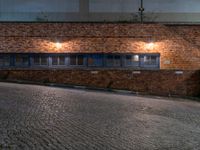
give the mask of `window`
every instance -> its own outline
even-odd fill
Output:
[[[15,56],[15,65],[18,66],[28,66],[29,64],[29,59],[28,55],[21,55],[19,54]]]
[[[0,56],[0,66],[4,66],[4,57]]]
[[[52,59],[52,65],[58,65],[59,63],[58,57],[57,56],[53,56]]]
[[[52,65],[65,65],[65,56],[53,56],[52,59]]]
[[[121,65],[121,56],[119,55],[107,55],[106,58],[106,66],[111,67],[120,67]]]
[[[160,68],[160,54],[100,54],[96,53],[96,54],[91,53],[89,54],[70,54],[72,55],[66,54],[0,54],[0,67],[7,67],[11,66],[24,67],[33,66],[52,67],[50,66],[57,67],[67,67],[68,63],[71,67],[81,66],[94,67],[106,67],[110,68],[115,67],[124,67],[150,69],[156,69]]]
[[[125,66],[128,67],[139,67],[140,60],[139,59],[139,55],[126,55],[125,58]]]
[[[3,55],[1,56],[0,54],[0,67],[6,67],[10,66],[10,56],[8,55]]]
[[[40,57],[34,57],[33,62],[34,60],[34,65],[40,65]]]
[[[79,55],[77,58],[78,65],[83,65],[84,64],[84,60],[83,57],[84,59],[83,55]]]
[[[71,55],[70,58],[70,65],[75,66],[83,66],[84,64],[84,56],[82,55]]]
[[[160,56],[156,54],[146,54],[142,56],[141,63],[141,67],[148,68],[159,68],[159,62]]]
[[[144,64],[147,65],[156,65],[157,63],[157,56],[144,56]]]
[[[48,57],[47,56],[43,56],[39,59],[41,59],[41,65],[48,65]]]
[[[72,56],[70,56],[70,65],[76,65],[76,56],[74,55]]]
[[[65,65],[65,57],[63,56],[59,56],[59,65]]]
[[[48,65],[48,56],[45,56],[37,55],[33,57],[33,65],[37,66],[40,65],[44,66]]]
[[[103,66],[103,55],[101,54],[92,54],[88,55],[88,66],[94,66],[98,67]]]

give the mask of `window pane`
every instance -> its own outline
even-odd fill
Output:
[[[157,56],[144,56],[144,64],[147,65],[156,65],[157,63]]]
[[[103,66],[103,56],[101,55],[97,57],[95,63],[96,66]]]
[[[41,59],[41,65],[48,65],[48,57],[46,56],[42,56]]]
[[[28,56],[24,55],[16,55],[15,61],[15,65],[18,66],[28,66],[29,62],[29,60]]]
[[[160,60],[159,55],[151,55],[153,54],[149,55],[147,54],[143,56],[141,60],[141,66],[147,68],[159,68],[159,58]]]
[[[90,66],[94,66],[95,65],[95,61],[93,57],[91,56],[89,56],[88,59],[88,65]]]
[[[28,66],[29,62],[29,60],[28,56],[23,56],[22,60],[23,58],[23,64],[24,66]]]
[[[140,61],[139,63],[140,59],[139,55],[133,55],[132,58],[132,66],[135,67],[139,67]]]
[[[0,66],[10,66],[10,56],[0,56]]]
[[[33,61],[34,65],[40,65],[40,57],[36,56],[33,58]]]
[[[83,55],[79,55],[78,58],[78,65],[83,65],[84,63]]]
[[[133,55],[132,60],[134,62],[138,62],[139,60],[139,55]]]
[[[114,57],[114,66],[120,66],[121,64],[121,59],[119,58],[122,58],[118,55]]]
[[[23,61],[23,59],[20,55],[16,55],[15,61],[15,65],[20,66],[18,65],[22,65]]]
[[[156,65],[157,63],[157,56],[151,56],[151,63],[152,65]]]
[[[101,54],[91,54],[93,55],[89,55],[88,60],[88,66],[102,66],[103,64],[103,58]]]
[[[70,65],[76,65],[76,57],[77,56],[74,55],[70,56]]]
[[[107,57],[106,64],[107,62],[107,66],[115,66],[116,67],[121,65],[121,59],[120,55],[108,55]]]
[[[3,66],[1,67],[6,66],[10,66],[10,56],[8,55],[3,55],[1,56],[0,57],[0,66]]]
[[[139,55],[128,55],[124,58],[126,59],[125,62],[125,66],[134,67],[139,67]]]
[[[58,57],[57,56],[53,56],[52,59],[52,65],[58,65]]]
[[[5,56],[4,59],[4,66],[10,66],[10,56]]]
[[[114,65],[113,56],[112,55],[108,55],[106,61],[107,66],[113,66]]]
[[[63,56],[59,56],[59,65],[65,65],[65,57]]]
[[[1,55],[0,58],[0,66],[4,66],[4,59]]]
[[[125,60],[125,66],[131,66],[132,64],[132,56],[130,55],[126,55]]]

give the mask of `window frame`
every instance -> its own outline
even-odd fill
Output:
[[[104,65],[104,55],[101,53],[96,53],[92,54],[87,54],[87,66],[90,67],[103,67]],[[91,58],[95,59],[93,64],[89,64],[89,58]]]
[[[140,60],[141,64],[140,68],[151,69],[160,69],[160,54],[156,53],[158,54],[149,53],[147,54],[143,54],[141,55],[141,59]],[[144,59],[145,56],[149,57],[154,56],[156,57],[156,64],[145,64]]]
[[[11,67],[12,65],[12,55],[6,53],[4,54],[0,54],[0,60],[2,58],[3,61],[2,66],[0,63],[0,67],[3,68]],[[8,65],[5,64],[8,63]],[[7,60],[8,57],[8,62]]]
[[[38,68],[43,67],[49,67],[50,66],[49,55],[49,54],[44,53],[46,54],[41,53],[39,54],[35,54],[31,55],[31,67],[40,67]],[[35,57],[39,58],[39,64],[38,65],[34,63],[34,59]],[[42,58],[43,58],[46,57],[47,63],[46,65],[42,64]]]
[[[0,68],[11,67],[22,68],[26,67],[35,68],[84,68],[82,67],[89,68],[106,68],[110,69],[115,68],[122,68],[138,69],[145,70],[160,69],[160,54],[158,53],[70,53],[72,54],[66,53],[60,53],[56,54],[52,53],[6,53],[0,53],[0,57],[4,58],[9,57],[9,65],[1,65]],[[28,58],[28,62],[25,66],[23,63],[19,64],[16,63],[16,58],[18,54],[22,57],[26,56]],[[154,64],[146,64],[144,58],[151,56],[149,57],[153,56],[156,57],[156,63]],[[138,63],[134,63],[133,60],[135,55],[139,55],[138,56],[139,61],[135,61]],[[71,64],[70,59],[74,56],[75,58],[75,64]],[[53,57],[57,57],[57,65],[53,63]],[[64,64],[60,64],[60,60],[62,56],[64,59]],[[46,64],[42,64],[42,58],[46,58]],[[39,63],[34,62],[36,59],[36,57],[39,61]],[[90,64],[89,62],[90,58],[94,59],[92,60]],[[79,56],[80,57],[82,58],[79,60]],[[79,61],[82,63],[80,64],[79,65]],[[129,59],[127,58],[130,57]]]
[[[128,68],[140,68],[141,64],[140,60],[141,58],[141,54],[137,53],[132,53],[134,54],[125,54],[123,60],[123,67]],[[127,65],[127,59],[126,58],[127,56],[131,56],[131,64],[129,65]],[[132,61],[133,57],[137,55],[138,57],[138,61],[136,61],[135,62],[135,63]],[[136,62],[137,62],[137,66],[136,63]]]
[[[63,67],[68,65],[67,61],[67,57],[69,56],[62,54],[51,54],[49,57],[50,61],[49,59],[49,65],[53,67]],[[57,64],[53,64],[53,57],[57,57]],[[60,64],[60,57],[63,57],[64,59],[64,64]]]
[[[118,68],[122,67],[122,60],[123,58],[121,54],[117,53],[107,53],[109,54],[105,54],[104,57],[104,63],[105,67],[110,68]],[[107,60],[109,56],[113,56],[112,57],[113,64],[111,65],[108,64],[108,60]],[[115,57],[118,56],[119,56],[119,63],[121,64],[117,65],[116,66],[116,62]]]
[[[14,57],[13,66],[18,68],[19,66],[19,68],[22,67],[22,68],[26,67],[30,67],[30,54],[24,53],[18,53],[14,55]],[[18,64],[17,61],[17,56],[20,56],[22,58],[22,62]],[[25,56],[27,60],[27,61],[25,65],[24,60]]]
[[[87,55],[86,54],[76,53],[78,54],[72,53],[74,54],[69,54],[68,58],[69,56],[68,60],[69,62],[69,66],[71,67],[87,67],[86,60],[87,62]],[[83,64],[79,65],[78,62],[78,60],[79,62],[78,57],[82,56],[84,57],[82,57],[83,59]],[[71,57],[75,56],[73,57],[75,57],[75,62],[76,60],[75,64],[71,64]]]

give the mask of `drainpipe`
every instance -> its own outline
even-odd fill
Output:
[[[141,3],[140,6],[139,10],[140,14],[140,20],[142,24],[143,22],[143,15],[144,9],[143,4],[143,0],[140,0]]]

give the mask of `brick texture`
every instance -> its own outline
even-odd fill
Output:
[[[150,94],[161,95],[170,96],[168,95],[191,96],[196,96],[200,95],[200,71],[184,71],[183,74],[176,74],[175,71],[168,71],[164,70],[156,71],[141,71],[139,75],[138,72],[134,72],[130,70],[88,70],[72,69],[67,70],[0,70],[0,78],[6,80],[4,79],[13,80],[24,80],[40,82],[57,83],[62,84],[83,85],[93,87],[106,88],[121,89],[128,90]]]
[[[84,53],[152,53],[160,53],[161,57],[161,69],[170,69],[193,70],[200,70],[200,31],[199,33],[200,26],[169,26],[158,24],[123,24],[85,23],[0,23],[0,53],[73,53],[77,52]],[[55,43],[59,41],[62,45],[62,48],[57,48]],[[149,46],[150,41],[155,44],[153,46]]]

